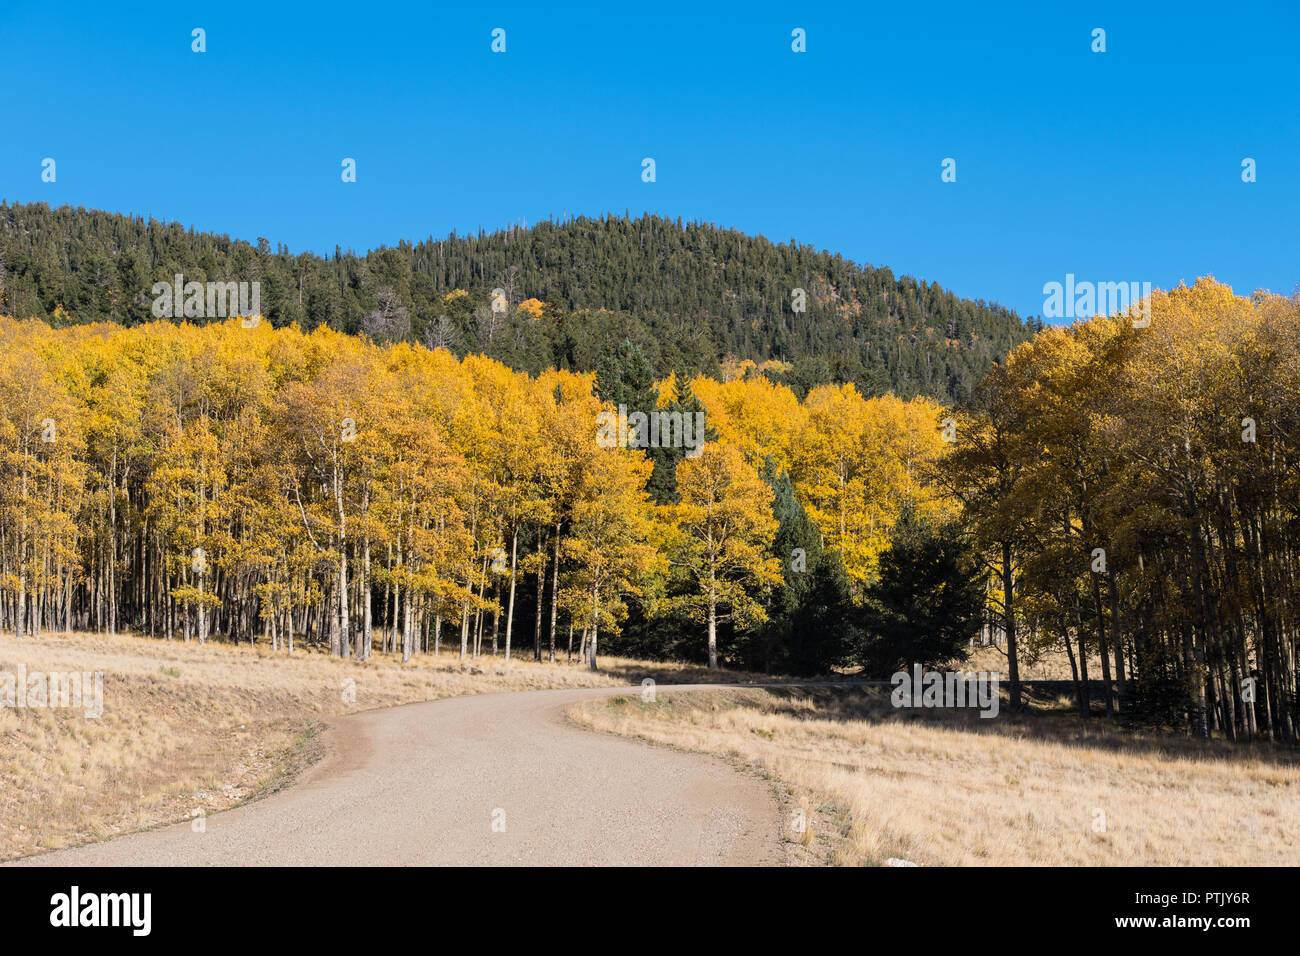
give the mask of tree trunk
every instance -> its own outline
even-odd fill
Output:
[[[511,654],[512,629],[515,605],[516,587],[516,578],[518,535],[518,529],[515,528],[512,537],[511,565],[508,604],[505,634],[505,662],[509,662]]]
[[[1002,543],[1002,571],[1004,603],[1004,628],[1007,645],[1009,692],[1010,707],[1013,712],[1021,710],[1021,699],[1019,679],[1016,626],[1014,610],[1014,595],[1012,573],[1012,552],[1010,540]]]
[[[589,649],[589,667],[591,671],[598,671],[597,656],[599,618],[599,585],[594,585],[593,590],[593,613]]]
[[[711,567],[710,574],[708,601],[708,617],[707,621],[708,633],[708,667],[713,670],[718,669],[717,641],[717,601],[716,576]]]
[[[535,604],[534,653],[534,660],[539,662],[541,658],[541,631],[545,581],[545,557],[544,540],[540,526],[538,530],[537,555],[538,562],[537,581],[537,592]]]
[[[359,634],[356,656],[358,660],[367,660],[371,657],[373,619],[371,585],[371,545],[369,533],[364,536],[363,546],[362,571],[360,586],[360,599],[362,603],[363,625]],[[363,504],[363,511],[368,507],[369,491],[367,487]]]
[[[560,562],[560,523],[555,526],[554,548],[552,569],[549,641],[550,655],[550,663],[555,663],[555,647],[558,597],[558,574]],[[569,636],[569,657],[571,662],[572,628],[571,622]]]

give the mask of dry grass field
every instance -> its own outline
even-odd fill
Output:
[[[204,646],[143,638],[48,634],[32,640],[0,635],[0,673],[78,671],[103,672],[103,715],[91,720],[82,710],[0,706],[0,859],[11,859],[187,818],[194,811],[217,812],[273,789],[320,755],[316,734],[326,719],[350,712],[457,695],[535,689],[635,684],[648,675],[661,682],[695,682],[718,677],[699,668],[603,658],[598,675],[579,665],[533,663],[530,648],[506,665],[501,657],[484,657],[462,668],[456,653],[417,656],[404,666],[397,657],[378,654],[362,665],[301,647],[292,655],[210,642]]]
[[[1059,647],[1049,650],[1042,650],[1021,646],[1018,663],[1021,680],[1074,680],[1066,654]],[[984,672],[999,673],[1004,680],[1009,672],[1005,650],[993,645],[982,647],[977,645],[967,660],[953,667],[964,672]],[[1094,653],[1088,660],[1089,678],[1098,681],[1102,675],[1100,658]]]
[[[894,856],[923,865],[1000,864],[1300,865],[1300,765],[1295,754],[1264,746],[1200,745],[1180,737],[1121,732],[1096,719],[1087,725],[1074,716],[1070,700],[1042,701],[1043,713],[982,720],[970,712],[902,712],[889,706],[886,692],[847,688],[728,690],[661,694],[657,703],[643,703],[637,685],[647,675],[661,684],[750,679],[750,675],[606,658],[598,675],[579,665],[533,663],[528,650],[509,664],[493,656],[462,666],[455,653],[417,657],[407,664],[382,653],[363,665],[302,648],[291,658],[259,647],[185,644],[125,636],[46,635],[34,640],[0,636],[0,672],[98,671],[104,674],[103,715],[93,719],[74,709],[0,707],[0,859],[11,859],[225,809],[275,789],[322,754],[318,732],[329,718],[350,712],[457,695],[534,689],[630,685],[628,694],[575,707],[573,717],[592,728],[727,757],[764,771],[785,795],[789,807],[804,807],[810,827],[787,837],[804,848],[794,858],[814,863],[879,864]],[[999,670],[996,660],[974,659],[962,669]],[[1058,676],[1047,661],[1042,676]]]
[[[664,695],[647,704],[637,694],[589,702],[569,710],[572,718],[589,727],[692,750],[717,754],[759,769],[783,785],[795,805],[805,807],[809,828],[786,839],[807,845],[818,863],[877,866],[894,857],[921,865],[1300,865],[1300,762],[1295,754],[1267,746],[1243,747],[1216,741],[1206,745],[1171,736],[1123,732],[1094,719],[1087,725],[1072,713],[1069,700],[1047,702],[1050,712],[982,719],[972,712],[894,710],[885,691],[858,689],[747,689]]]

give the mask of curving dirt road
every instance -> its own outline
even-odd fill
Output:
[[[783,863],[778,805],[769,787],[759,778],[740,773],[719,759],[678,752],[577,728],[563,714],[567,706],[596,696],[637,693],[639,688],[483,694],[362,713],[337,720],[330,733],[331,754],[289,788],[266,799],[206,818],[206,832],[195,834],[189,822],[84,847],[57,851],[19,861],[27,865],[750,865]],[[658,693],[699,688],[659,688]]]

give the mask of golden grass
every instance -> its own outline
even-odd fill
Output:
[[[193,810],[216,812],[266,792],[320,755],[315,735],[327,718],[355,711],[472,693],[635,684],[647,675],[663,682],[694,682],[718,677],[699,668],[602,658],[600,674],[579,665],[533,663],[530,648],[508,665],[499,657],[483,657],[462,667],[457,652],[418,656],[404,666],[398,657],[379,654],[362,665],[301,647],[292,655],[211,642],[203,646],[136,637],[48,634],[32,640],[0,635],[0,671],[102,671],[104,715],[89,720],[81,710],[0,707],[0,859],[10,859],[188,818]],[[345,700],[346,680],[355,681],[355,700]]]
[[[1069,664],[1068,657],[1058,645],[1050,649],[1038,649],[1023,644],[1019,647],[1018,660],[1019,677],[1022,681],[1039,680],[1073,680],[1074,676]],[[1006,652],[993,644],[983,648],[977,644],[967,660],[954,665],[953,669],[968,672],[982,671],[1001,674],[1004,681],[1009,673]],[[1100,657],[1094,652],[1088,659],[1088,675],[1091,680],[1100,680],[1102,676]]]
[[[924,865],[1300,865],[1300,764],[1295,753],[1261,745],[1250,747],[1118,730],[1099,719],[1084,723],[1066,707],[1054,712],[980,719],[974,712],[894,710],[885,691],[854,689],[740,689],[659,695],[657,703],[593,701],[571,708],[571,716],[587,726],[742,761],[780,780],[798,803],[818,811],[809,818],[817,834],[787,833],[787,840],[806,844],[814,839],[821,862],[877,866],[895,857]]]
[[[1063,680],[1072,682],[1074,678],[1067,655],[1059,642],[1047,647],[1039,647],[1023,640],[1018,647],[1018,668],[1021,681]],[[986,672],[999,674],[1004,681],[1009,671],[1007,656],[1004,649],[995,645],[981,646],[976,644],[965,659],[952,664],[951,669],[966,672]],[[889,675],[878,673],[865,673],[860,667],[846,667],[835,670],[838,677],[852,679],[887,679]],[[1089,680],[1100,680],[1102,676],[1100,657],[1093,651],[1088,658]]]

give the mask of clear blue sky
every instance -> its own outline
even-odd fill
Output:
[[[550,10],[551,4],[423,3],[28,3],[0,0],[7,77],[1,97],[0,195],[12,202],[45,200],[175,220],[207,230],[322,252],[355,249],[568,214],[651,211],[811,244],[1037,315],[1043,308],[1042,284],[1051,280],[1148,281],[1163,288],[1208,273],[1244,292],[1260,287],[1290,294],[1300,282],[1300,4],[966,3],[735,4],[730,11],[650,0]],[[340,182],[341,158],[357,158],[358,182]],[[940,161],[957,159],[957,183],[940,183]],[[41,183],[41,159],[56,158],[57,183]],[[507,29],[507,53],[489,51],[494,27]],[[1257,160],[1258,182],[1241,183],[1242,158]],[[656,159],[658,182],[641,182],[641,159]],[[794,27],[807,30],[807,53],[790,52]],[[206,29],[207,53],[191,53],[193,27]],[[1107,53],[1091,53],[1091,31],[1106,29]]]

